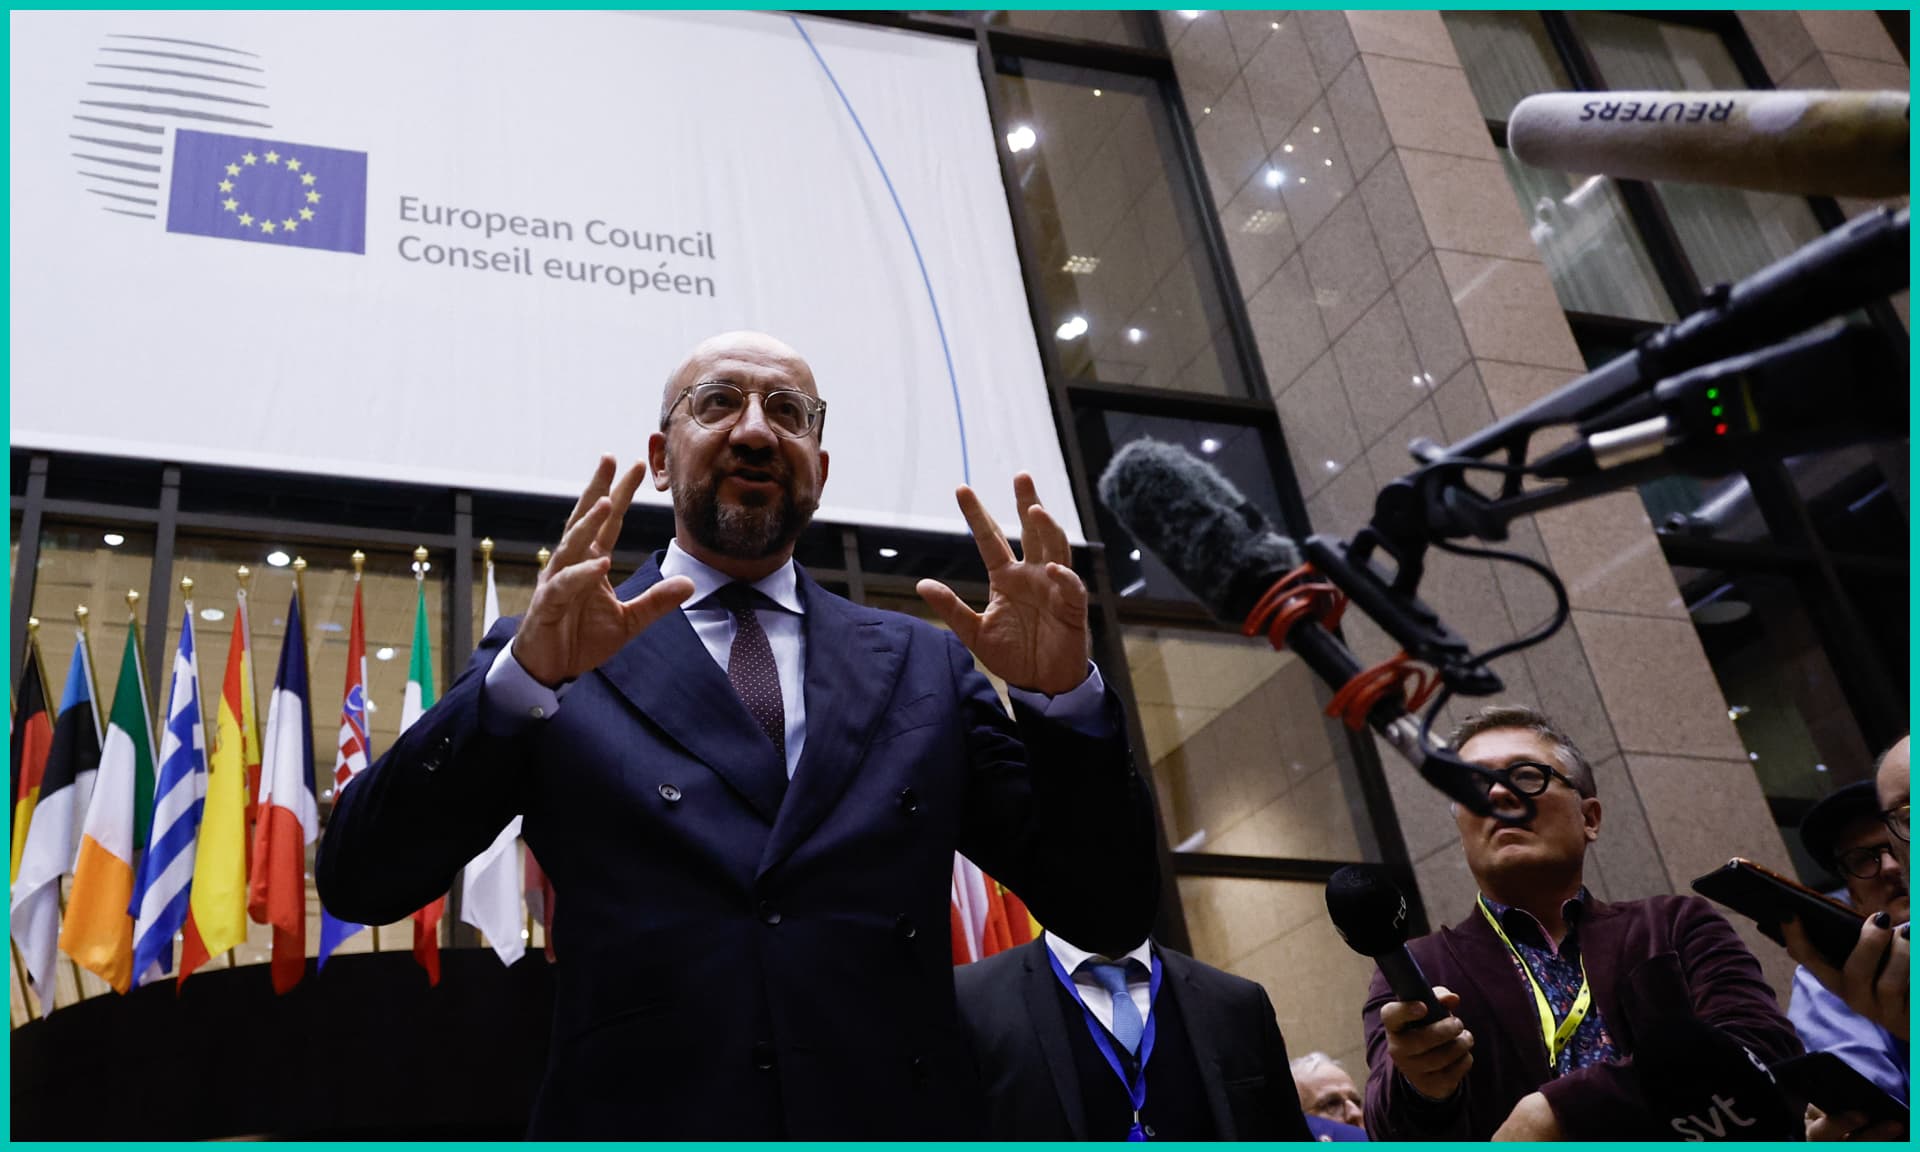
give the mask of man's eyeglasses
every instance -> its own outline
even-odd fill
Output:
[[[733,427],[747,410],[749,404],[748,393],[727,381],[708,381],[686,388],[667,410],[668,417],[684,401],[688,403],[689,414],[700,427],[715,431],[724,431]],[[813,432],[823,419],[826,403],[797,390],[782,389],[759,394],[763,415],[769,427],[779,435],[793,439],[803,438]]]
[[[1883,859],[1892,852],[1889,844],[1883,843],[1860,846],[1837,854],[1835,858],[1836,866],[1847,875],[1864,880],[1878,877],[1883,869]]]
[[[1903,842],[1910,842],[1910,804],[1902,804],[1881,813],[1881,819],[1891,834]]]
[[[1531,797],[1544,793],[1553,779],[1559,779],[1577,792],[1578,788],[1570,778],[1557,769],[1545,764],[1529,761],[1516,761],[1503,768],[1493,768],[1487,769],[1511,791],[1519,795]]]

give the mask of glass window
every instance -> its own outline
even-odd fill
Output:
[[[1354,861],[1376,855],[1358,788],[1346,754],[1346,742],[1322,711],[1326,696],[1307,667],[1293,655],[1276,652],[1264,642],[1210,631],[1129,625],[1123,632],[1128,668],[1169,844],[1176,852]]]
[[[1147,47],[1140,12],[1074,10],[1066,11],[1001,10],[971,14],[977,16],[984,15],[988,24],[1028,32],[1138,47]]]
[[[1655,186],[1672,225],[1702,287],[1737,280],[1796,250],[1823,233],[1805,200],[1788,196],[1698,185],[1657,182]],[[1608,88],[1620,89],[1744,90],[1748,86],[1721,37],[1712,31],[1645,18],[1605,12],[1575,12],[1570,15]]]
[[[1564,311],[1669,323],[1678,318],[1612,179],[1598,175],[1584,176],[1526,165],[1504,148],[1498,152]]]
[[[1005,123],[998,125],[1032,229],[1043,329],[1068,378],[1210,393],[1246,394],[1194,204],[1173,174],[1185,170],[1156,81],[1026,60],[1002,59],[997,80]]]
[[[1270,462],[1259,429],[1243,425],[1155,416],[1120,411],[1087,409],[1076,414],[1088,474],[1098,476],[1119,447],[1145,437],[1180,444],[1221,471],[1234,486],[1267,516],[1278,532],[1296,537],[1305,534],[1298,525],[1290,526],[1283,516]],[[1111,580],[1122,596],[1192,601],[1193,597],[1153,554],[1140,548],[1104,505],[1096,501],[1094,511],[1107,552]]]
[[[1572,89],[1538,12],[1451,11],[1441,13],[1484,117],[1491,121],[1506,122],[1514,105],[1530,94]]]
[[[1181,876],[1178,882],[1195,958],[1263,985],[1269,994],[1290,1052],[1296,1055],[1320,1049],[1343,1063],[1358,1083],[1365,1080],[1366,1058],[1359,1016],[1375,963],[1349,949],[1336,933],[1326,913],[1323,887],[1318,884],[1245,878]]]

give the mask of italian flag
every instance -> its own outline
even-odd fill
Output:
[[[436,699],[430,649],[430,639],[423,579],[418,582],[416,622],[399,730],[404,734],[434,703]],[[444,894],[413,914],[414,928],[413,952],[417,960],[427,972],[431,985],[437,985],[440,975],[439,924],[444,912],[445,900]]]

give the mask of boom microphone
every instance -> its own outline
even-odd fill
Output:
[[[1303,562],[1296,542],[1275,532],[1263,514],[1214,468],[1175,445],[1143,438],[1118,450],[1098,483],[1100,498],[1140,544],[1150,550],[1216,619],[1238,626],[1244,623],[1268,589]],[[1287,633],[1286,644],[1317,674],[1334,687],[1346,684],[1363,670],[1356,659],[1337,638],[1312,619],[1303,619]],[[1379,704],[1375,716],[1382,726],[1404,716],[1398,692]]]
[[[1426,1004],[1428,1012],[1412,1026],[1422,1027],[1450,1017],[1451,1013],[1438,1003],[1431,985],[1406,946],[1409,930],[1407,901],[1383,867],[1370,864],[1343,865],[1327,881],[1325,897],[1330,919],[1343,940],[1357,953],[1374,959],[1397,1000]]]
[[[1217,620],[1243,627],[1267,592],[1302,563],[1302,554],[1295,542],[1275,532],[1262,513],[1213,467],[1172,444],[1145,438],[1125,444],[1114,456],[1098,482],[1099,497],[1140,544],[1152,551]],[[1495,813],[1489,795],[1490,774],[1426,743],[1420,722],[1408,714],[1405,694],[1395,685],[1382,692],[1366,711],[1366,721],[1432,784],[1472,811],[1504,820],[1532,819],[1531,799],[1524,798],[1519,815]],[[1363,671],[1353,653],[1311,614],[1291,624],[1283,641],[1321,680],[1337,690],[1351,684]]]
[[[1507,121],[1507,143],[1516,157],[1536,167],[1625,178],[1680,181],[1786,194],[1879,197],[1903,195],[1908,192],[1910,108],[1905,92],[1797,91],[1606,91],[1538,94],[1519,101]]]

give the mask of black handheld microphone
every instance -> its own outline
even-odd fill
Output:
[[[1327,882],[1325,897],[1331,921],[1345,942],[1357,953],[1374,959],[1397,1000],[1426,1004],[1428,1013],[1412,1025],[1420,1028],[1449,1017],[1451,1013],[1437,1002],[1431,984],[1406,946],[1409,929],[1407,900],[1380,865],[1356,864],[1340,867]]]

